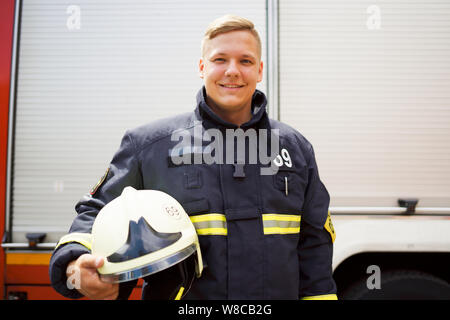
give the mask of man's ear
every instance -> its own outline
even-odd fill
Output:
[[[261,60],[258,72],[258,78],[257,82],[261,82],[263,78],[263,63]]]
[[[205,68],[203,58],[200,58],[199,63],[199,74],[200,78],[202,78],[203,80],[204,76],[204,66]]]

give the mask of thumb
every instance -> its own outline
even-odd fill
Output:
[[[104,262],[104,261],[103,257],[95,256],[94,255],[95,259],[95,268],[99,268],[103,266]]]
[[[104,263],[104,259],[101,257],[88,254],[82,259],[81,266],[87,268],[97,268],[101,267]]]

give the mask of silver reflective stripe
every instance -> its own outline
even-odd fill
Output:
[[[209,213],[211,214],[207,214],[192,216],[190,217],[191,221],[196,229],[198,235],[227,235],[227,227],[225,215],[221,214],[213,213]]]
[[[222,228],[226,229],[226,222],[220,221],[206,221],[202,222],[197,222],[194,224],[197,230],[198,229],[217,228]]]
[[[264,234],[294,234],[300,232],[300,227],[301,215],[275,214],[263,214],[262,217],[264,230]],[[214,213],[207,214],[192,216],[190,218],[196,229],[198,235],[227,235],[227,224],[225,215]]]
[[[263,214],[263,220],[264,234],[294,234],[300,232],[300,228],[301,216],[299,215],[275,214]]]

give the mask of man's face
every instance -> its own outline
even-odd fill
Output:
[[[240,30],[220,34],[205,43],[204,55],[200,60],[199,67],[200,77],[204,79],[207,96],[207,102],[210,107],[221,116],[225,116],[242,112],[250,115],[252,97],[257,85],[262,79],[262,75],[263,65],[258,55],[258,48],[257,41],[253,35],[247,30]]]

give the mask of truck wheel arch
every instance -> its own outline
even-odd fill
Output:
[[[450,253],[436,252],[364,252],[350,256],[339,264],[334,270],[333,276],[336,282],[338,291],[338,298],[343,299],[446,299],[450,299],[450,275],[448,271],[450,267]],[[402,286],[406,285],[419,287],[428,292],[422,295],[416,296],[412,293],[408,296],[395,295],[400,291],[395,287]],[[375,288],[369,289],[367,283],[374,274],[371,266],[375,266],[379,268],[381,285],[380,289]],[[440,296],[436,295],[436,292],[441,292]]]

